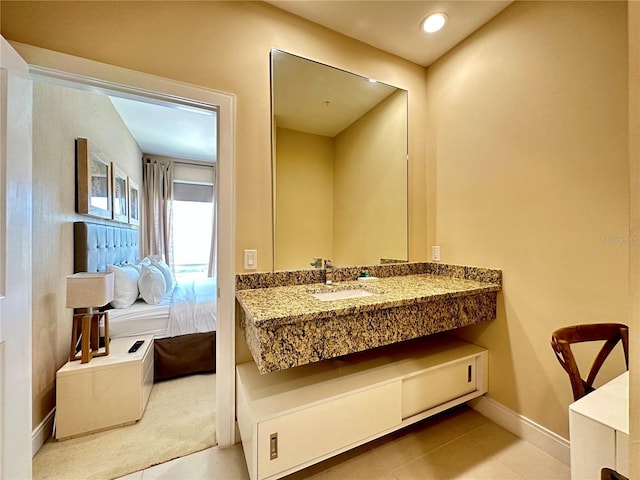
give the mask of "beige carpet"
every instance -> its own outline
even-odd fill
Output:
[[[49,440],[39,451],[33,459],[33,479],[62,479],[66,480],[87,479],[113,479],[176,458],[214,446],[216,442],[215,431],[215,374],[185,376],[184,377],[155,384],[142,419],[135,424],[61,441]]]

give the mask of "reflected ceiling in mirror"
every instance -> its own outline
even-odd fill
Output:
[[[368,265],[387,260],[407,260],[407,92],[380,82],[277,50],[272,50],[272,80],[274,207],[274,269],[279,270],[309,268],[313,258],[332,259],[334,265]]]

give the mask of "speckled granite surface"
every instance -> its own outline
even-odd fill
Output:
[[[249,282],[246,278],[237,280],[237,287],[251,285],[255,288],[237,290],[236,297],[240,305],[240,319],[248,345],[261,373],[276,371],[465,326],[495,318],[496,314],[497,293],[501,287],[501,272],[496,270],[428,263],[409,263],[400,265],[367,266],[371,276],[380,277],[378,281],[337,281],[330,285],[323,285],[324,272],[320,270],[252,274]],[[311,294],[346,289],[362,289],[374,294],[366,297],[327,301],[318,300]],[[356,278],[361,267],[340,268],[344,277]],[[286,285],[266,287],[280,281]]]
[[[334,267],[334,282],[355,280],[363,269],[367,269],[372,277],[389,277],[422,274],[430,274],[474,280],[489,283],[501,284],[502,275],[500,270],[477,267],[428,262],[407,262],[401,263],[378,265],[369,265],[342,267]],[[305,270],[295,270],[259,273],[236,274],[236,290],[254,289],[317,283],[324,283],[325,274],[323,269],[309,269]]]

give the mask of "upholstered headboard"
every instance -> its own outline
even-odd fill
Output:
[[[136,264],[139,260],[139,230],[124,226],[114,225],[106,225],[87,222],[74,222],[74,272],[90,272],[105,271],[108,264],[117,265],[128,263]]]

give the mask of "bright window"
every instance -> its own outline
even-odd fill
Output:
[[[178,199],[173,200],[173,217],[174,267],[177,278],[207,277],[208,268],[211,245],[213,214],[213,201],[197,201]],[[179,197],[184,198],[184,194]]]

